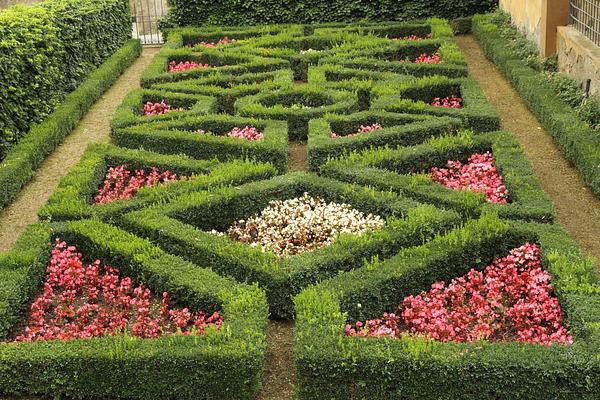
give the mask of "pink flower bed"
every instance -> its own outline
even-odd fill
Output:
[[[479,193],[480,192],[484,194],[487,202],[502,204],[506,204],[508,197],[507,190],[503,183],[503,179],[499,174],[495,166],[493,156],[489,151],[483,154],[476,153],[470,156],[467,163],[463,164],[459,161],[448,161],[446,168],[431,167],[430,174],[434,182],[438,182],[451,189],[458,190],[469,189]]]
[[[431,105],[436,107],[451,108],[461,108],[462,106],[462,99],[455,95],[451,95],[453,96],[442,98],[437,97],[432,101]]]
[[[396,313],[385,313],[382,319],[369,320],[364,324],[358,321],[354,328],[348,324],[346,328],[346,335],[366,337],[373,336],[397,337],[408,334],[428,337],[440,341],[471,342],[481,340],[496,342],[517,341],[549,345],[553,343],[572,343],[573,339],[568,334],[563,322],[564,317],[557,298],[552,296],[553,290],[548,273],[542,270],[538,245],[526,243],[522,246],[511,250],[508,256],[496,259],[482,272],[472,269],[464,276],[453,280],[447,285],[443,282],[434,283],[429,291],[405,298]]]
[[[170,112],[179,111],[183,111],[183,108],[174,108],[164,100],[159,101],[161,102],[146,102],[144,105],[143,112],[145,116],[162,115]]]
[[[432,34],[428,34],[424,36],[426,37],[420,37],[413,34],[413,35],[406,36],[398,38],[394,38],[393,40],[404,40],[415,41],[419,41],[432,38]]]
[[[58,241],[53,250],[47,269],[47,275],[43,288],[43,293],[37,297],[31,306],[31,317],[22,334],[16,337],[15,341],[59,340],[82,339],[127,333],[133,336],[143,338],[155,338],[165,335],[178,334],[202,334],[207,326],[213,326],[218,330],[224,319],[216,312],[210,315],[202,312],[191,313],[187,308],[177,309],[170,306],[168,292],[163,292],[161,301],[154,298],[150,290],[142,285],[135,286],[129,277],[122,278],[118,269],[101,264],[99,260],[85,266],[81,254],[77,253],[76,248]]]
[[[216,42],[207,42],[203,41],[198,43],[194,46],[191,47],[193,47],[202,46],[200,47],[211,48],[217,48],[217,47],[235,42],[235,39],[228,38],[226,35],[225,37],[221,39]]]
[[[230,130],[226,136],[238,139],[242,139],[252,141],[259,141],[263,139],[264,133],[256,128],[254,127],[245,126],[244,128],[235,127]],[[200,129],[193,132],[199,134],[211,134],[213,133]]]
[[[414,61],[415,63],[430,64],[438,64],[442,62],[441,57],[436,53],[429,55],[428,55],[424,53],[417,57]]]
[[[376,130],[378,130],[383,129],[381,125],[377,123],[375,123],[371,125],[361,125],[357,132],[355,133],[350,134],[346,135],[339,135],[332,131],[330,137],[334,139],[342,137],[353,137],[363,133],[370,132]]]
[[[130,171],[125,166],[109,167],[104,181],[94,199],[95,203],[100,203],[105,204],[116,200],[132,198],[142,187],[150,187],[159,184],[164,184],[178,179],[185,180],[184,176],[178,178],[176,174],[166,171],[160,173],[156,167],[152,167],[150,173],[143,170]]]
[[[198,63],[194,61],[184,61],[180,62],[172,61],[168,64],[168,73],[174,73],[186,71],[198,68],[205,68],[203,69],[209,68],[209,64],[204,64]]]

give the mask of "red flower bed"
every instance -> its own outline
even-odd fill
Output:
[[[211,315],[200,312],[192,313],[186,308],[180,309],[172,308],[169,303],[169,293],[163,292],[161,301],[153,298],[151,291],[142,285],[134,286],[130,277],[121,278],[118,270],[107,266],[102,266],[99,260],[84,266],[81,254],[76,252],[76,248],[57,241],[47,268],[47,277],[43,287],[43,293],[31,304],[31,316],[28,324],[23,333],[17,337],[15,341],[58,340],[81,339],[126,333],[141,338],[156,338],[161,336],[179,333],[184,334],[202,334],[207,326],[211,325],[219,329],[224,319],[216,312]]]
[[[260,131],[254,127],[245,126],[244,128],[235,127],[230,130],[227,134],[228,137],[247,140],[252,141],[259,141],[263,139],[264,133]],[[199,134],[205,134],[212,135],[212,132],[208,132],[202,129],[194,130],[194,133]]]
[[[184,61],[180,62],[172,61],[168,64],[168,72],[171,73],[186,71],[198,68],[209,68],[209,64],[204,64],[198,63],[194,61]]]
[[[217,48],[217,47],[235,42],[235,39],[228,38],[226,35],[225,37],[221,39],[216,42],[207,42],[203,41],[198,43],[194,45],[190,47],[195,47],[199,46],[207,48]]]
[[[415,63],[432,64],[438,64],[442,62],[441,57],[436,53],[429,55],[428,55],[424,53],[417,57],[414,61]]]
[[[106,175],[105,180],[94,199],[95,203],[108,203],[117,200],[130,198],[136,194],[140,188],[153,186],[157,184],[164,184],[178,179],[185,180],[184,176],[178,178],[176,174],[167,171],[159,173],[157,167],[152,167],[150,174],[143,170],[135,170],[133,173],[124,166],[119,166],[115,167],[110,167]]]
[[[331,132],[331,138],[349,137],[353,137],[358,135],[362,133],[371,132],[371,131],[383,129],[381,125],[377,123],[373,123],[375,124],[364,126],[366,125],[361,125],[357,132],[355,133],[350,134],[346,135],[339,135],[334,132]]]
[[[447,168],[443,168],[431,167],[430,174],[434,182],[438,182],[449,188],[456,190],[470,189],[476,192],[483,192],[487,201],[493,203],[504,204],[507,202],[508,194],[502,178],[499,174],[495,166],[493,156],[489,151],[483,154],[476,153],[471,156],[466,164],[463,164],[459,161],[448,161]]]
[[[455,95],[450,96],[452,97],[448,97],[442,98],[436,97],[431,104],[433,106],[447,108],[461,108],[462,106],[462,99]]]
[[[144,105],[143,112],[145,116],[162,115],[170,112],[177,111],[182,111],[182,108],[172,108],[170,104],[168,104],[164,99],[159,102],[146,102]]]
[[[413,35],[406,36],[398,38],[393,38],[393,40],[402,40],[419,41],[432,38],[432,34],[428,34],[424,37],[420,37],[413,34]]]
[[[379,336],[396,337],[406,334],[421,335],[444,342],[450,341],[471,342],[484,339],[493,342],[517,341],[549,345],[553,343],[573,343],[563,323],[563,314],[557,299],[553,297],[549,274],[542,270],[539,249],[535,244],[527,244],[511,250],[508,256],[496,259],[482,273],[472,268],[465,276],[452,280],[448,286],[443,282],[434,283],[428,292],[406,297],[398,309],[398,313],[385,313],[383,318],[368,321],[364,324],[358,321],[354,327],[346,325],[346,334],[352,336]]]

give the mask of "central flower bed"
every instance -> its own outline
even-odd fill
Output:
[[[398,308],[398,313],[386,313],[382,318],[356,323],[356,329],[350,325],[346,325],[346,334],[350,336],[378,336],[399,337],[407,333],[426,336],[444,342],[448,341],[469,342],[484,340],[495,342],[516,341],[545,344],[560,343],[572,343],[573,339],[563,324],[563,314],[557,298],[552,295],[553,290],[548,273],[542,269],[538,245],[528,243],[514,249],[505,257],[496,259],[482,272],[472,269],[464,276],[453,280],[447,285],[443,282],[434,283],[428,292],[406,297]]]
[[[333,243],[337,235],[343,233],[358,235],[381,227],[386,223],[378,216],[370,214],[366,215],[347,204],[331,202],[327,203],[319,197],[311,197],[307,192],[301,197],[295,198],[283,201],[279,200],[271,201],[268,206],[258,215],[234,223],[227,231],[229,238],[248,244],[253,247],[261,246],[263,251],[270,251],[279,256],[290,256],[329,246]]]
[[[64,242],[57,242],[53,250],[47,268],[47,276],[43,286],[43,292],[32,302],[30,319],[22,333],[16,337],[16,341],[84,339],[125,333],[142,338],[155,338],[176,333],[185,334],[202,334],[209,324],[218,330],[224,319],[215,311],[211,316],[202,312],[191,313],[187,308],[179,309],[172,308],[169,303],[169,293],[163,292],[161,301],[154,298],[150,290],[142,285],[134,286],[132,279],[128,277],[122,278],[119,271],[96,260],[92,264],[85,265],[82,257],[73,246],[69,246]]]

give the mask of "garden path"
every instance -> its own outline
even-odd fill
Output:
[[[134,62],[102,97],[94,104],[75,129],[43,162],[32,179],[23,189],[15,201],[0,212],[0,252],[8,251],[27,226],[37,221],[37,213],[57,187],[60,180],[80,158],[88,144],[109,142],[109,124],[116,109],[129,92],[139,87],[139,76],[147,67],[150,61],[160,48],[154,47],[145,47],[140,57]]]
[[[526,155],[543,187],[553,201],[559,223],[563,224],[585,253],[591,255],[600,261],[600,244],[597,240],[600,236],[600,202],[586,186],[575,167],[571,165],[554,143],[552,138],[530,111],[519,95],[492,62],[486,58],[476,38],[472,35],[456,36],[457,42],[468,63],[471,77],[478,81],[486,96],[500,114],[503,129],[513,132],[523,147]]]

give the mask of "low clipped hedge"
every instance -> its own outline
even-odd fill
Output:
[[[293,79],[292,72],[286,69],[273,71],[254,73],[243,73],[239,75],[219,74],[215,74],[202,78],[167,83],[155,84],[152,87],[157,90],[190,94],[210,96],[215,98],[215,108],[214,112],[234,114],[234,104],[239,98],[257,94],[262,91],[276,90],[284,87],[291,86]]]
[[[280,318],[293,316],[291,296],[310,284],[342,271],[354,268],[373,257],[387,258],[403,247],[417,245],[461,221],[456,213],[444,211],[431,206],[423,206],[412,200],[395,195],[305,174],[295,173],[247,184],[237,188],[231,187],[182,195],[171,199],[167,204],[161,203],[123,216],[117,223],[126,229],[154,241],[165,250],[182,256],[199,265],[208,265],[221,275],[232,276],[238,281],[256,282],[267,291],[271,315]],[[211,230],[225,231],[233,222],[259,213],[273,200],[284,200],[300,196],[305,193],[327,200],[349,204],[360,211],[379,215],[387,220],[387,226],[360,236],[341,235],[332,246],[287,258],[279,258],[271,253],[210,233]]]
[[[371,105],[373,109],[394,112],[414,113],[459,118],[464,122],[465,126],[478,132],[494,131],[500,129],[500,117],[494,108],[488,101],[476,81],[470,78],[450,79],[443,77],[427,77],[416,81],[390,87],[383,83],[374,89],[374,97],[378,97]],[[450,108],[438,107],[430,105],[435,98],[443,98],[456,95],[462,99],[462,108]]]
[[[114,129],[111,134],[114,144],[128,148],[142,148],[164,154],[184,154],[197,159],[210,159],[217,158],[223,161],[227,161],[233,158],[249,158],[272,163],[279,171],[283,172],[287,170],[288,156],[287,152],[288,134],[287,124],[283,121],[276,121],[265,119],[248,118],[217,114],[211,114],[202,116],[194,116],[139,125],[123,128]],[[254,127],[264,133],[263,139],[256,141],[229,137],[225,135],[234,127],[243,128],[247,126]],[[214,135],[194,133],[198,129],[214,133]]]
[[[582,257],[576,245],[560,226],[543,224],[509,224],[487,214],[481,218],[419,247],[401,250],[395,257],[341,274],[304,291],[295,298],[296,321],[295,357],[298,399],[326,398],[331,399],[366,398],[375,399],[404,398],[469,399],[593,399],[597,397],[600,368],[597,355],[600,314],[599,281],[592,264]],[[515,342],[505,343],[443,343],[416,337],[405,337],[401,339],[345,337],[345,323],[373,318],[394,310],[405,296],[417,294],[439,280],[447,281],[464,274],[472,267],[483,268],[495,257],[505,255],[509,249],[521,245],[526,241],[538,243],[541,247],[544,266],[552,275],[552,282],[567,317],[566,322],[575,338],[574,344],[545,346]]]
[[[216,111],[216,102],[213,97],[198,95],[149,89],[139,89],[129,93],[116,111],[111,122],[111,130],[138,124],[142,124],[157,121],[170,120],[192,115],[204,115]],[[162,115],[144,115],[144,106],[147,102],[156,103],[164,100],[174,109]]]
[[[308,123],[310,119],[321,117],[327,113],[350,113],[358,110],[358,99],[353,93],[344,91],[326,90],[307,85],[303,87],[283,89],[241,98],[234,105],[236,113],[243,116],[265,119],[284,120],[288,122],[289,140],[294,141],[308,140]]]
[[[521,147],[512,134],[505,132],[493,132],[475,135],[470,132],[460,132],[459,135],[433,138],[420,145],[406,147],[373,149],[362,152],[354,152],[346,156],[328,160],[320,169],[319,174],[330,178],[369,186],[384,191],[389,190],[413,198],[418,201],[433,204],[439,207],[453,209],[466,216],[478,216],[485,210],[493,210],[504,218],[548,222],[554,221],[554,208],[548,196],[542,189],[525,156]],[[466,190],[455,191],[433,182],[427,174],[431,167],[445,167],[448,160],[466,161],[471,154],[489,151],[494,155],[495,164],[508,191],[509,200],[507,204],[499,204],[487,203],[481,195]]]
[[[261,57],[235,52],[224,52],[217,49],[198,49],[182,48],[172,45],[163,47],[159,53],[155,56],[149,66],[141,75],[140,80],[142,88],[151,88],[153,84],[173,82],[184,80],[209,76],[216,73],[227,74],[236,74],[252,72],[265,72],[288,68],[289,62],[281,59]],[[172,61],[178,62],[193,61],[203,64],[208,64],[209,68],[198,68],[187,71],[168,73],[168,64]]]
[[[164,155],[143,150],[124,149],[111,145],[99,144],[89,146],[81,159],[60,182],[58,187],[38,214],[42,220],[55,221],[82,219],[95,217],[108,221],[122,214],[153,204],[163,202],[177,195],[230,185],[239,185],[256,180],[267,179],[275,175],[278,171],[269,164],[238,160],[222,164],[217,159],[207,160],[196,160],[180,155]],[[109,167],[114,167],[122,165],[131,170],[138,169],[148,170],[154,166],[162,172],[166,170],[189,178],[184,181],[172,182],[167,185],[142,188],[133,198],[114,201],[106,204],[94,204],[93,199],[104,179]]]
[[[131,38],[131,26],[129,4],[122,0],[48,0],[30,7],[16,6],[0,11],[0,36],[4,40],[0,53],[0,63],[2,67],[0,86],[0,97],[5,101],[0,108],[0,162],[6,155],[8,150],[25,136],[33,125],[40,122],[56,108],[64,97],[86,79],[91,72],[102,64]]]
[[[453,132],[462,125],[460,120],[447,117],[439,118],[429,118],[425,116],[410,114],[390,113],[382,111],[364,111],[358,113],[343,115],[327,115],[321,119],[314,119],[309,122],[308,149],[309,168],[314,171],[318,171],[320,165],[324,164],[329,158],[338,157],[351,152],[375,147],[398,146],[406,146],[418,144],[431,137],[446,135]],[[344,135],[356,133],[361,125],[371,125],[378,122],[383,129],[348,137]],[[343,137],[331,138],[332,132]]]
[[[473,18],[473,32],[480,42],[485,53],[498,67],[517,90],[532,112],[551,135],[558,146],[579,171],[585,183],[589,186],[596,196],[600,196],[600,144],[598,140],[598,133],[591,128],[577,116],[576,112],[559,97],[540,73],[528,65],[527,61],[520,58],[513,50],[509,42],[500,35],[498,26],[492,23],[489,15],[478,15]]]
[[[99,258],[157,293],[168,291],[176,304],[188,307],[192,310],[219,311],[226,320],[219,331],[207,331],[206,335],[172,336],[155,339],[139,339],[128,336],[110,336],[83,340],[0,343],[0,394],[10,396],[23,395],[36,396],[110,398],[155,398],[159,397],[208,399],[223,396],[233,399],[251,399],[261,386],[265,352],[267,305],[264,293],[255,286],[240,284],[219,276],[210,270],[165,253],[147,241],[97,221],[84,220],[60,224],[33,224],[20,238],[12,251],[0,257],[0,338],[12,337],[26,313],[25,309],[38,291],[44,277],[53,239],[59,236],[91,259]]]
[[[127,43],[112,56],[99,68],[90,74],[88,78],[73,92],[68,95],[63,103],[43,122],[32,127],[28,135],[9,151],[5,159],[0,162],[0,207],[4,207],[16,198],[21,189],[31,178],[37,168],[48,154],[52,152],[61,141],[70,133],[93,104],[116,80],[122,73],[141,53],[141,45],[139,40],[132,40]]]

